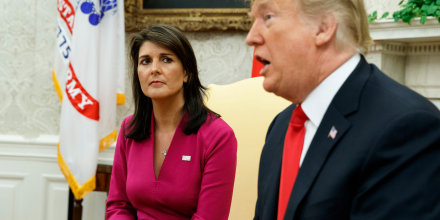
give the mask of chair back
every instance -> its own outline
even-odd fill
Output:
[[[263,77],[257,77],[239,81],[235,83],[226,85],[208,85],[206,104],[212,110],[220,114],[225,121],[232,127],[236,136],[238,144],[237,157],[237,167],[231,209],[229,217],[230,220],[243,220],[252,219],[254,215],[257,195],[257,184],[259,161],[267,130],[271,122],[278,113],[287,107],[290,103],[284,99],[266,91],[262,88]]]

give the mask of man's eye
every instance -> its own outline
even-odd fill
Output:
[[[264,16],[266,21],[267,20],[268,20],[272,18],[272,15],[269,14]]]

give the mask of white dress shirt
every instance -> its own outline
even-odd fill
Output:
[[[312,140],[326,112],[329,105],[336,94],[340,88],[356,67],[360,60],[360,55],[356,54],[348,60],[325,79],[309,94],[301,104],[302,109],[309,119],[305,123],[306,133],[305,131],[304,143],[300,161],[300,167],[308,150],[310,146]]]

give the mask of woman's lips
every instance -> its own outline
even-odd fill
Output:
[[[149,84],[152,85],[160,85],[165,84],[163,82],[159,81],[153,81]]]

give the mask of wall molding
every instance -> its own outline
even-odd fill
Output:
[[[371,36],[376,43],[376,44],[370,47],[370,52],[377,52],[395,55],[431,55],[440,53],[440,25],[436,18],[429,18],[424,24],[420,24],[419,19],[414,19],[410,25],[401,21],[396,22],[392,19],[379,20],[371,24],[370,25],[370,32]]]
[[[397,55],[401,55],[403,56],[407,54],[407,49],[408,45],[407,43],[390,41],[376,41],[374,45],[369,48],[369,51],[375,53],[383,53]]]
[[[18,135],[0,135],[0,159],[21,160],[27,160],[43,162],[50,162],[57,163],[57,146],[59,138],[57,135],[42,135],[36,138],[28,139],[22,136]],[[112,164],[115,146],[113,143],[109,148],[102,152],[98,156],[98,164]]]
[[[2,218],[9,219],[21,219],[18,215],[20,207],[20,202],[23,200],[19,197],[21,189],[23,189],[23,185],[25,178],[29,175],[26,173],[14,173],[7,171],[9,172],[0,172],[0,189],[2,192],[2,201],[0,210],[0,214]]]
[[[397,80],[402,83],[431,100],[438,100],[440,97],[440,91],[439,76],[436,71],[438,64],[436,61],[440,55],[440,25],[437,19],[429,18],[425,24],[420,24],[419,19],[414,19],[410,25],[400,21],[395,23],[393,19],[379,20],[370,25],[370,32],[375,44],[370,48],[371,56],[379,65],[378,66]]]
[[[440,53],[440,38],[438,42],[433,42],[415,43],[411,43],[407,45],[407,54],[412,55],[431,55],[435,54],[439,55]],[[438,28],[440,29],[440,25]]]
[[[17,135],[0,135],[0,159],[26,160],[38,161],[47,162],[56,162],[56,148],[58,140],[58,136],[43,135],[37,138],[33,139],[26,139],[25,137]]]
[[[22,181],[29,175],[26,173],[19,173],[13,172],[15,173],[4,172],[0,172],[0,179],[3,180],[11,180],[18,181]]]
[[[419,19],[414,19],[410,25],[401,21],[396,22],[392,19],[379,20],[371,24],[370,25],[370,33],[373,40],[389,40],[405,42],[417,41],[436,40],[434,39],[440,40],[440,26],[438,21],[434,18],[429,18],[424,24],[420,24]]]
[[[68,192],[69,188],[62,174],[57,175],[51,174],[42,174],[41,176],[43,180],[42,189],[43,187],[42,201],[46,201],[42,208],[43,216],[44,219],[67,219],[67,207],[57,207],[58,203],[68,201]],[[66,216],[58,216],[59,218],[55,215],[61,215],[62,212]],[[66,197],[65,199],[61,199],[62,197]],[[60,209],[64,211],[60,212]]]
[[[409,43],[405,42],[389,41],[377,41],[374,45],[369,48],[369,52],[374,53],[379,53],[404,56],[409,55],[413,56],[416,55],[432,55],[436,54],[436,55],[440,54],[440,38],[439,41],[433,42],[417,42]]]

